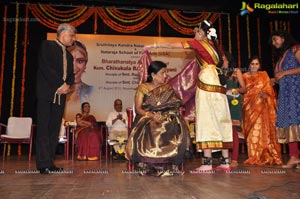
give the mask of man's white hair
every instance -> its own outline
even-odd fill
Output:
[[[66,31],[71,31],[75,33],[77,32],[76,28],[75,28],[71,25],[67,23],[62,23],[64,24],[60,24],[57,29],[57,36],[60,36],[61,32]]]

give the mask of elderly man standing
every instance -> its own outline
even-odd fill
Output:
[[[128,137],[128,124],[127,113],[124,111],[122,111],[123,106],[122,105],[122,100],[117,98],[114,102],[114,111],[110,112],[107,119],[106,124],[108,128],[109,134],[109,145],[113,145],[116,155],[115,157],[114,155],[114,159],[119,159],[123,157],[124,157],[125,142],[123,141],[126,141]]]
[[[38,59],[37,84],[37,123],[36,146],[36,164],[37,170],[39,170],[41,174],[48,174],[52,172],[62,171],[63,169],[56,166],[53,162],[57,145],[59,132],[65,105],[66,95],[69,91],[70,86],[74,83],[73,56],[67,51],[66,47],[73,45],[75,39],[76,29],[69,24],[64,23],[59,25],[57,29],[57,40],[46,40],[42,42],[39,52]]]

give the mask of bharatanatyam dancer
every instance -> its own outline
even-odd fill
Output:
[[[194,30],[195,34],[194,39],[189,41],[176,43],[163,43],[144,46],[147,49],[156,47],[161,48],[174,48],[193,49],[196,54],[196,59],[201,68],[198,78],[195,101],[196,109],[196,134],[197,150],[204,150],[204,156],[202,159],[202,166],[190,171],[194,173],[212,170],[212,149],[222,149],[222,157],[220,161],[220,165],[215,169],[220,170],[229,170],[230,168],[229,154],[228,149],[232,147],[232,123],[226,95],[226,89],[224,86],[226,83],[226,79],[222,74],[221,68],[223,64],[223,55],[216,41],[217,36],[216,32],[211,23],[205,20]]]

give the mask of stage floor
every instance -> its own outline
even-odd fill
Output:
[[[79,199],[83,198],[92,199],[96,198],[117,199],[172,199],[176,198],[185,199],[230,199],[263,198],[262,195],[269,199],[296,199],[300,198],[300,169],[283,169],[279,166],[253,166],[241,164],[230,172],[218,171],[214,173],[206,174],[193,174],[189,173],[190,170],[200,165],[200,159],[196,158],[189,160],[185,163],[185,174],[167,177],[140,176],[136,174],[127,172],[127,162],[124,160],[113,160],[106,162],[104,158],[100,161],[80,161],[64,160],[63,155],[57,156],[56,165],[65,169],[63,173],[55,173],[47,175],[38,174],[35,168],[35,163],[34,156],[31,162],[28,161],[26,155],[20,157],[14,156],[8,157],[5,161],[1,161],[0,172],[0,199],[63,198]],[[240,158],[240,162],[247,157],[242,154]],[[284,160],[287,161],[287,155],[284,155]]]

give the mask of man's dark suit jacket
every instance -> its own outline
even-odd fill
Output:
[[[63,53],[62,48],[56,41],[44,40],[41,45],[39,54],[38,63],[39,64],[37,74],[37,98],[45,100],[53,100],[56,91],[64,82],[69,85],[72,85],[74,81],[73,57],[66,49],[67,61],[67,73],[65,82],[63,79]]]

